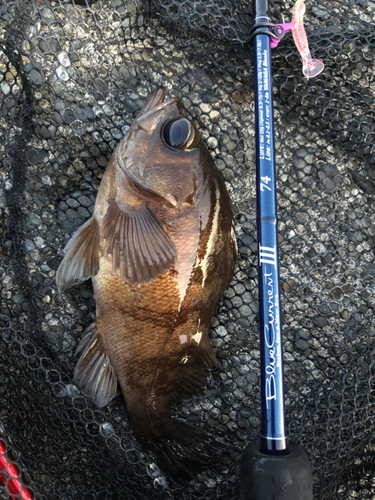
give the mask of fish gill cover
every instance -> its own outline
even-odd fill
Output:
[[[0,183],[1,278],[0,345],[0,435],[3,460],[18,466],[19,482],[38,499],[235,499],[238,494],[238,461],[244,446],[257,439],[260,422],[258,312],[257,300],[253,88],[250,37],[251,8],[248,2],[165,0],[152,2],[116,0],[87,1],[3,0],[0,5],[0,100],[1,160]],[[206,470],[184,487],[168,484],[134,439],[123,398],[117,397],[101,411],[71,384],[76,358],[74,353],[83,333],[94,319],[95,305],[89,281],[59,296],[54,278],[70,235],[90,217],[103,172],[113,151],[149,95],[162,82],[171,96],[178,95],[194,119],[226,183],[233,209],[239,254],[235,275],[213,319],[210,337],[222,369],[213,373],[205,395],[188,400],[173,410],[176,417],[221,437],[234,448],[217,467]],[[305,446],[313,466],[316,498],[327,500],[373,497],[375,386],[374,388],[375,287],[374,240],[375,150],[374,3],[342,1],[307,3],[305,23],[312,55],[325,63],[325,71],[313,80],[306,81],[290,34],[273,53],[281,273],[288,425],[291,442]],[[275,2],[270,10],[274,22],[290,21],[292,2]],[[0,496],[6,500],[9,490],[12,467],[0,470]]]

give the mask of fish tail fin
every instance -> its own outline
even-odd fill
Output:
[[[160,436],[148,435],[137,436],[139,442],[141,443],[142,447],[156,463],[161,470],[173,480],[180,483],[190,480],[204,468],[218,463],[221,457],[231,451],[231,447],[205,431],[199,428],[176,419],[170,418],[166,427],[167,431]]]

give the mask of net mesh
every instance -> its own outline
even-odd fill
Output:
[[[246,1],[132,0],[73,1],[3,0],[0,5],[0,159],[0,278],[0,438],[9,459],[19,466],[21,485],[27,485],[38,499],[58,500],[89,499],[235,499],[239,493],[238,462],[245,445],[257,439],[260,423],[259,366],[255,192],[255,158],[250,4]],[[92,213],[98,186],[112,152],[148,96],[162,82],[172,96],[178,94],[194,119],[227,185],[235,217],[239,254],[235,275],[212,320],[211,339],[223,369],[213,373],[204,396],[190,399],[174,409],[174,415],[221,436],[234,447],[218,467],[204,471],[184,487],[168,483],[135,442],[121,395],[100,411],[71,384],[75,361],[74,352],[85,328],[94,320],[95,304],[89,281],[59,296],[54,279],[68,238]],[[308,82],[290,34],[273,53],[274,96],[278,179],[279,226],[288,424],[291,443],[305,446],[313,466],[315,497],[324,500],[374,498],[374,384],[375,292],[374,236],[375,152],[374,2],[308,2],[305,23],[313,56],[325,62],[325,72]],[[292,3],[275,1],[270,10],[274,22],[290,21]],[[11,477],[4,468],[0,473],[0,497],[7,499]]]

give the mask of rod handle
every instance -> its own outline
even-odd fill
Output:
[[[241,459],[240,478],[241,500],[313,500],[313,486],[311,465],[307,456],[303,449],[291,446],[289,455],[271,456],[260,452],[260,446],[258,442],[256,445],[246,448]]]

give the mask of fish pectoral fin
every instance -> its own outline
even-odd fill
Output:
[[[56,283],[59,290],[62,291],[70,287],[75,284],[80,283],[97,274],[99,270],[99,255],[100,251],[99,238],[99,230],[97,222],[93,215],[71,238],[64,249],[65,256],[59,267],[56,276]]]
[[[81,341],[77,348],[77,353],[81,353],[74,372],[73,383],[79,387],[82,393],[90,397],[100,409],[105,406],[117,395],[117,383],[118,381],[105,349],[103,340],[98,330],[96,323],[94,323],[85,331]]]
[[[102,248],[105,258],[109,253],[112,257],[112,272],[119,270],[122,281],[128,280],[133,284],[147,282],[165,273],[175,262],[177,253],[175,245],[165,231],[161,223],[143,201],[137,206],[129,206],[110,198],[108,210],[103,220],[101,231]]]

